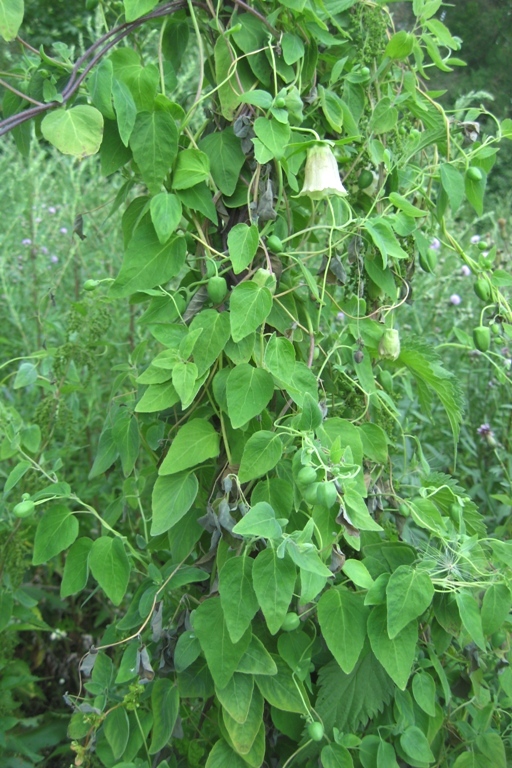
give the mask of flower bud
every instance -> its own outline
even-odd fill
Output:
[[[326,144],[316,144],[308,149],[305,171],[305,175],[304,184],[299,196],[306,195],[315,200],[323,199],[332,195],[346,195],[347,193],[341,181],[337,163],[331,148]]]
[[[381,338],[379,343],[378,350],[380,357],[392,360],[396,360],[400,354],[400,340],[398,331],[394,329],[386,329]]]

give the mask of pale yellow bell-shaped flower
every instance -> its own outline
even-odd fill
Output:
[[[315,200],[323,199],[335,195],[342,196],[348,193],[342,184],[336,159],[330,147],[326,144],[316,144],[308,149],[305,170],[305,175],[304,184],[299,196],[308,196]]]

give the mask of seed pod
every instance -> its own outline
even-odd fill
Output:
[[[24,518],[30,516],[34,512],[35,506],[34,502],[31,500],[25,500],[21,502],[14,506],[13,513],[17,518]]]
[[[419,260],[420,265],[423,270],[430,273],[434,272],[437,265],[437,255],[436,251],[432,249],[428,249],[427,253],[420,253]]]
[[[489,328],[485,326],[479,326],[473,329],[473,339],[476,349],[482,352],[486,352],[490,349],[491,336],[491,332]]]
[[[485,277],[479,277],[476,281],[474,285],[474,289],[475,293],[482,301],[487,302],[490,300],[491,294],[491,289],[490,285],[488,281]]]
[[[269,250],[277,254],[283,252],[284,248],[283,244],[280,238],[275,235],[272,235],[267,238],[266,244]]]
[[[369,187],[373,183],[374,179],[373,175],[371,171],[365,168],[359,175],[357,184],[359,189],[363,190]]]
[[[224,299],[227,293],[227,284],[225,278],[217,275],[210,278],[207,285],[207,292],[210,299],[214,305],[220,304]]]
[[[467,170],[466,172],[467,178],[473,181],[477,182],[482,180],[482,173],[480,169],[474,166],[470,166]]]

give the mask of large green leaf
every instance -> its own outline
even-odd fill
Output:
[[[19,28],[23,20],[24,12],[24,0],[0,0],[0,34],[7,43],[14,40],[18,33]]]
[[[274,432],[262,430],[252,435],[245,445],[238,475],[240,482],[244,483],[255,478],[263,476],[277,465],[281,457],[283,449],[283,444],[279,435]]]
[[[112,85],[112,94],[117,120],[119,135],[124,145],[128,147],[130,137],[134,127],[137,113],[137,108],[131,92],[127,85],[121,80],[114,78]]]
[[[235,721],[239,723],[244,723],[247,718],[253,694],[254,686],[254,679],[252,675],[248,675],[235,672],[226,687],[222,689],[217,688],[216,691],[217,696],[222,706]]]
[[[169,239],[171,235],[177,228],[180,222],[182,214],[182,206],[179,198],[175,195],[166,192],[162,192],[151,198],[150,207],[151,219],[160,243],[165,244]]]
[[[241,147],[240,141],[235,135],[231,127],[224,130],[211,133],[203,138],[199,143],[199,148],[208,155],[210,162],[210,170],[215,183],[223,194],[230,196],[235,190],[239,177],[240,171],[245,161],[245,156]]]
[[[135,412],[142,413],[150,413],[159,412],[171,407],[178,403],[180,399],[172,381],[165,381],[158,384],[153,384],[149,386],[135,407]],[[169,371],[169,378],[172,374]]]
[[[321,754],[321,763],[323,768],[353,768],[353,761],[349,751],[344,746],[334,743],[323,747]]]
[[[239,223],[230,230],[227,241],[229,254],[233,267],[234,274],[238,274],[248,267],[251,263],[257,251],[259,239],[258,230],[254,223],[250,226],[244,223]]]
[[[93,542],[89,537],[81,537],[74,542],[67,555],[60,590],[61,599],[76,594],[85,588],[89,573],[88,558]]]
[[[229,682],[249,644],[252,635],[250,627],[236,644],[232,642],[225,621],[220,598],[209,598],[199,605],[193,615],[192,621],[194,629],[206,658],[209,670],[217,687],[224,688]]]
[[[272,377],[265,371],[249,364],[243,363],[232,369],[227,379],[226,390],[228,412],[233,428],[237,429],[245,424],[252,418],[260,414],[272,397],[274,390],[274,383]]]
[[[153,726],[151,744],[149,748],[149,754],[155,754],[164,748],[170,739],[179,713],[179,694],[176,685],[168,678],[159,678],[154,683],[151,695],[151,703],[153,718]]]
[[[197,495],[198,489],[198,482],[196,476],[189,472],[182,472],[174,475],[158,477],[153,488],[152,499],[152,509],[153,513],[151,531],[151,535],[155,536],[165,532],[178,523],[191,507]]]
[[[150,191],[156,193],[160,191],[163,182],[170,170],[178,153],[178,130],[172,117],[168,112],[161,110],[150,112],[142,112],[138,114],[130,138],[130,145],[135,160],[144,180]]]
[[[219,592],[225,620],[231,640],[234,644],[240,640],[249,626],[259,607],[253,587],[252,577],[253,559],[244,555],[237,557],[233,557],[227,560],[220,571],[219,580]]]
[[[390,639],[395,638],[407,624],[421,615],[429,606],[434,595],[434,587],[428,574],[408,565],[402,565],[393,572],[386,587],[387,603],[387,629]]]
[[[45,563],[59,553],[73,544],[78,535],[79,525],[77,517],[64,505],[58,504],[46,510],[38,523],[35,536],[32,560],[32,565],[39,565]]]
[[[223,721],[229,736],[231,742],[239,754],[246,755],[250,752],[261,726],[263,717],[264,701],[262,696],[258,689],[255,689],[252,696],[249,709],[246,720],[242,723],[231,717],[227,711],[223,709]]]
[[[272,308],[272,296],[269,290],[251,281],[244,281],[235,287],[232,292],[230,302],[230,316],[231,330],[233,341],[237,342],[258,328],[266,319]]]
[[[228,768],[247,768],[247,762],[233,750],[224,739],[217,741],[209,754],[204,768]]]
[[[253,570],[253,586],[260,606],[263,612],[270,634],[276,634],[282,625],[293,595],[296,578],[296,567],[289,557],[279,558],[275,550],[269,547],[258,554],[254,561]]]
[[[291,127],[286,123],[281,123],[274,119],[270,119],[263,117],[258,117],[254,123],[254,130],[256,135],[269,151],[274,158],[279,160],[283,157],[291,135]]]
[[[436,711],[436,685],[432,676],[426,671],[415,672],[412,683],[412,690],[414,698],[419,707],[430,717],[435,717]]]
[[[412,668],[415,656],[418,633],[416,622],[411,622],[393,639],[389,638],[387,632],[387,613],[385,604],[373,607],[368,619],[367,630],[373,652],[388,674],[401,690],[405,690]]]
[[[115,120],[115,115],[112,103],[113,69],[112,62],[108,59],[103,59],[97,67],[92,72],[88,82],[89,93],[93,104],[105,117],[111,120]]]
[[[218,456],[220,451],[220,435],[210,423],[201,419],[192,419],[180,428],[159,470],[159,475],[170,475],[198,465],[211,458]]]
[[[271,506],[266,502],[262,501],[255,504],[233,528],[233,533],[243,536],[272,539],[279,539],[282,535],[282,529],[279,521],[276,520],[275,513]]]
[[[293,345],[288,339],[278,336],[274,333],[270,338],[265,349],[264,362],[265,367],[279,380],[286,381],[291,374],[295,363],[295,350]]]
[[[120,408],[117,412],[113,421],[112,431],[112,435],[115,446],[120,455],[123,473],[126,477],[131,474],[138,456],[140,442],[138,424],[136,418],[125,408]]]
[[[89,473],[89,480],[104,473],[114,462],[117,458],[119,454],[111,427],[105,427],[100,436],[96,456],[93,465]]]
[[[273,658],[269,653],[259,638],[253,635],[247,649],[239,663],[237,670],[240,674],[253,675],[275,675],[277,672],[277,667]]]
[[[465,191],[464,178],[460,172],[456,170],[453,166],[447,163],[443,163],[440,167],[440,176],[442,186],[448,197],[452,213],[455,214],[464,199]]]
[[[399,244],[393,232],[389,223],[383,218],[367,220],[364,225],[371,238],[381,254],[384,268],[387,266],[388,258],[404,259],[409,257],[407,253]]]
[[[423,764],[432,764],[436,759],[431,750],[426,736],[420,728],[416,726],[408,726],[400,736],[400,744],[405,754],[411,759]]]
[[[109,599],[116,606],[120,604],[126,592],[131,568],[124,546],[120,539],[116,537],[102,536],[94,541],[89,557],[89,564],[92,574]]]
[[[497,583],[488,587],[483,597],[481,613],[483,632],[487,636],[501,629],[503,623],[506,619],[512,606],[512,595],[509,588],[505,584]]]
[[[366,627],[368,615],[368,610],[364,605],[364,595],[355,593],[343,587],[328,589],[322,596],[318,604],[318,618],[324,639],[329,649],[340,666],[346,674],[350,674],[356,665],[362,651],[366,637]]]
[[[455,597],[463,625],[471,638],[482,651],[485,651],[486,647],[485,639],[482,626],[482,619],[478,603],[475,597],[469,590],[463,589],[456,593]]]
[[[66,109],[55,109],[45,116],[41,124],[42,135],[61,152],[81,158],[95,154],[99,150],[103,135],[103,117],[100,111],[90,105],[80,105]]]
[[[133,100],[139,113],[149,113],[154,110],[159,81],[159,72],[157,67],[153,64],[142,65],[140,56],[134,48],[128,47],[119,47],[109,56],[114,66],[114,77],[125,83],[132,95]]]
[[[210,170],[210,164],[208,156],[205,153],[195,149],[185,149],[178,154],[173,174],[172,183],[173,189],[180,190],[191,188],[209,178]]]
[[[126,21],[131,22],[151,11],[157,4],[158,0],[123,0],[123,4],[124,4]]]
[[[150,222],[143,222],[137,228],[128,245],[120,272],[110,289],[110,297],[115,298],[123,298],[135,292],[150,289],[160,284],[164,284],[171,278],[178,274],[184,264],[186,256],[186,242],[184,238],[175,236],[162,245],[159,240],[154,228]]]
[[[107,715],[104,724],[104,732],[108,743],[116,760],[123,756],[126,749],[130,733],[130,726],[127,713],[125,707],[118,707],[112,709]]]
[[[273,706],[281,710],[288,712],[295,712],[301,714],[308,714],[307,695],[302,685],[292,676],[292,672],[286,663],[278,656],[274,654],[273,658],[277,668],[277,673],[273,675],[255,675],[255,681],[264,698]]]
[[[203,329],[194,345],[193,352],[194,361],[197,366],[199,376],[203,375],[215,361],[223,350],[230,336],[230,326],[228,312],[218,312],[212,309],[207,309],[197,314],[190,325],[190,332]]]

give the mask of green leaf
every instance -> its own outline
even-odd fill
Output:
[[[174,665],[178,673],[183,671],[189,667],[198,657],[201,653],[201,647],[195,633],[187,631],[180,635],[176,644],[174,652]]]
[[[112,85],[112,94],[117,121],[118,129],[121,140],[127,148],[129,145],[129,140],[134,127],[137,113],[137,108],[131,92],[127,85],[122,81],[114,78]]]
[[[179,273],[185,263],[186,253],[186,242],[184,237],[174,236],[164,244],[161,243],[152,225],[147,221],[139,225],[129,243],[125,253],[121,269],[109,292],[111,298],[124,298],[135,292],[149,289],[166,282]]]
[[[275,661],[265,648],[262,642],[253,634],[249,645],[238,666],[237,671],[243,674],[250,675],[275,675],[277,672],[277,667]]]
[[[308,714],[307,697],[305,690],[298,681],[296,682],[288,665],[278,656],[273,655],[273,658],[277,668],[277,673],[273,675],[255,675],[255,681],[263,697],[273,706],[281,710],[288,712],[295,712],[301,714]],[[300,694],[298,689],[302,690],[302,697]]]
[[[326,644],[339,665],[346,674],[350,674],[355,667],[362,651],[366,636],[366,627],[368,615],[368,610],[364,605],[364,596],[355,593],[343,587],[329,589],[323,593],[318,604],[318,619]]]
[[[234,113],[240,102],[240,92],[239,79],[237,80],[237,71],[234,65],[236,54],[225,36],[219,36],[216,41],[214,49],[215,75],[222,116],[228,121],[232,123]]]
[[[465,751],[459,755],[453,764],[453,768],[489,768],[489,764],[488,760],[472,751]]]
[[[486,646],[482,625],[482,620],[478,604],[472,593],[468,590],[462,589],[455,596],[461,620],[464,627],[472,639],[481,650],[485,652]]]
[[[121,458],[121,462],[124,476],[126,477],[131,474],[137,460],[140,443],[138,425],[137,421],[126,408],[120,408],[116,414],[113,422],[112,431],[112,435],[115,446]]]
[[[350,519],[355,527],[360,530],[381,531],[382,527],[375,521],[369,513],[367,506],[362,495],[356,490],[352,481],[348,481],[345,485],[343,500],[348,512]]]
[[[380,605],[374,607],[369,615],[367,628],[368,634],[373,652],[386,671],[401,690],[405,690],[413,665],[418,637],[417,626],[415,622],[411,622],[393,639],[389,638],[387,632],[387,615],[386,606]]]
[[[401,30],[393,35],[386,46],[385,55],[390,57],[391,59],[400,60],[406,59],[413,50],[415,39],[414,35],[403,30]]]
[[[178,190],[178,196],[183,204],[187,207],[195,211],[199,211],[214,224],[218,223],[217,211],[214,204],[212,195],[206,184],[206,182],[186,190]]]
[[[150,385],[135,407],[135,412],[142,413],[152,413],[162,411],[172,407],[179,402],[179,396],[174,387],[172,381],[166,381],[162,383]],[[172,376],[171,371],[168,376]]]
[[[434,595],[434,587],[428,574],[407,565],[400,565],[392,574],[386,587],[387,603],[387,631],[390,639],[395,638],[405,626],[418,617],[428,608]]]
[[[153,726],[151,744],[149,748],[149,754],[152,755],[157,753],[161,750],[169,743],[179,712],[179,696],[178,689],[169,678],[159,678],[154,682],[151,697],[151,705],[153,717]]]
[[[179,152],[177,158],[172,181],[172,188],[178,190],[183,189],[187,189],[207,180],[210,173],[210,164],[208,156],[204,153],[195,149],[186,149]]]
[[[272,106],[273,100],[272,95],[267,91],[256,89],[249,92],[242,94],[239,99],[239,102],[256,106],[266,110]],[[503,123],[502,125],[502,131],[503,129]],[[512,130],[511,135],[512,137]]]
[[[465,196],[465,191],[464,178],[460,172],[456,170],[453,166],[447,163],[443,163],[440,167],[440,176],[442,186],[447,195],[452,213],[456,213],[460,206]]]
[[[224,710],[238,723],[244,723],[247,718],[253,694],[254,686],[254,679],[252,675],[248,675],[235,672],[226,687],[222,689],[216,689],[217,696]]]
[[[371,589],[374,583],[374,581],[364,563],[359,560],[351,559],[347,559],[343,565],[342,570],[355,585],[364,589]]]
[[[361,425],[359,429],[364,453],[371,461],[382,464],[386,464],[388,460],[388,439],[384,430],[378,425],[370,422],[366,422]]]
[[[362,655],[350,675],[345,674],[334,660],[330,662],[320,669],[318,680],[319,687],[315,710],[321,718],[328,733],[335,726],[344,733],[362,732],[369,718],[373,718],[388,704],[396,690],[395,685],[371,652]]]
[[[152,516],[151,535],[155,536],[165,532],[178,523],[192,506],[198,493],[198,482],[196,476],[188,471],[176,474],[158,477],[153,488],[152,499]]]
[[[276,519],[274,509],[266,502],[259,502],[249,509],[242,519],[234,526],[233,533],[243,536],[273,539],[277,539],[282,536],[282,527]]]
[[[321,755],[321,763],[323,768],[353,768],[353,761],[349,751],[345,747],[335,743],[332,743],[322,748]]]
[[[231,127],[219,132],[214,132],[206,136],[199,142],[199,148],[209,156],[211,173],[215,183],[222,193],[229,196],[234,193],[242,167],[245,161],[245,156],[241,147],[240,141],[235,135]]]
[[[269,151],[276,160],[282,159],[291,136],[291,129],[289,125],[277,121],[277,120],[260,117],[254,121],[254,131],[256,135]]]
[[[128,163],[132,158],[131,151],[123,144],[115,122],[107,119],[104,124],[103,138],[100,149],[100,161],[101,171],[103,175],[108,176],[114,173]]]
[[[399,768],[394,747],[390,744],[384,741],[380,740],[377,751],[377,768]]]
[[[105,117],[111,120],[115,120],[115,115],[112,103],[113,69],[112,62],[108,59],[103,59],[97,67],[93,70],[88,82],[89,93],[93,104]]]
[[[278,517],[286,518],[291,514],[293,505],[293,488],[289,480],[273,477],[260,481],[255,487],[251,496],[251,502],[253,505],[261,501],[267,501],[276,513]]]
[[[196,365],[191,362],[179,362],[174,365],[172,373],[172,381],[181,401],[182,409],[185,410],[192,402],[197,392],[196,381],[198,377],[198,370]]]
[[[60,590],[60,595],[62,599],[75,594],[81,591],[85,588],[88,578],[89,573],[88,558],[93,542],[90,538],[83,537],[76,540],[71,546],[67,555]]]
[[[420,728],[416,726],[410,726],[400,735],[400,744],[406,755],[413,760],[422,763],[430,763],[436,761],[435,757],[430,749],[428,739]]]
[[[254,561],[253,570],[253,586],[260,606],[262,610],[269,630],[272,635],[276,634],[281,626],[291,601],[294,591],[296,576],[296,567],[289,557],[279,558],[273,548],[267,548],[259,553]]]
[[[27,461],[21,461],[16,464],[10,472],[5,482],[3,489],[3,495],[5,499],[10,491],[14,488],[21,479],[32,466],[31,462]]]
[[[152,193],[158,193],[173,164],[178,152],[178,131],[175,121],[168,112],[161,110],[150,112],[141,112],[137,115],[134,127],[130,137],[130,145],[133,155],[144,181]]]
[[[250,364],[242,363],[231,370],[226,383],[226,391],[228,411],[232,426],[236,429],[244,425],[252,418],[260,414],[271,399],[274,391],[274,383],[270,374],[260,368],[256,368]]]
[[[392,130],[396,126],[398,119],[398,110],[393,106],[390,98],[385,96],[377,103],[373,110],[369,125],[369,130],[376,134],[386,133]]]
[[[319,88],[320,103],[325,117],[331,128],[337,133],[341,133],[344,120],[345,113],[342,101],[338,95],[329,89],[327,89],[320,85]]]
[[[294,346],[289,340],[274,333],[270,338],[265,349],[264,362],[265,367],[278,379],[285,381],[293,368],[296,359]]]
[[[203,375],[217,359],[222,352],[230,336],[230,327],[229,316],[227,312],[218,312],[212,309],[207,309],[197,314],[190,325],[190,332],[194,332],[198,329],[203,329],[194,345],[193,352],[194,361],[197,366],[199,376]]]
[[[93,465],[89,474],[88,478],[92,479],[102,474],[112,465],[119,455],[115,442],[111,428],[107,426],[100,435],[97,452]]]
[[[424,671],[419,671],[413,676],[412,685],[412,690],[414,698],[419,707],[430,717],[435,717],[436,711],[436,685],[434,680],[428,672]]]
[[[0,34],[7,43],[14,40],[22,23],[24,14],[24,0],[0,0]]]
[[[409,257],[406,251],[401,248],[389,224],[382,219],[372,219],[366,221],[364,226],[370,235],[374,243],[380,252],[382,257],[384,269],[387,265],[388,257],[400,259]]]
[[[65,505],[59,504],[47,509],[39,521],[35,534],[32,564],[37,565],[42,564],[72,545],[78,535],[79,525],[77,517]]]
[[[314,397],[307,391],[304,394],[302,405],[302,411],[297,422],[297,428],[300,430],[309,431],[316,430],[321,424],[323,420],[323,413]]]
[[[159,469],[159,475],[166,475],[175,474],[189,468],[197,466],[208,459],[218,457],[220,450],[220,436],[210,423],[201,419],[192,419],[182,426],[175,437],[165,458]]]
[[[119,538],[115,537],[102,536],[94,541],[89,557],[89,564],[92,574],[112,603],[117,607],[121,602],[127,589],[131,567],[123,544]]]
[[[217,687],[222,689],[227,685],[249,645],[251,634],[250,628],[236,644],[231,641],[222,609],[220,598],[208,598],[194,611],[192,619],[193,627],[206,658],[209,670]]]
[[[175,195],[165,192],[161,192],[152,198],[150,202],[150,207],[151,219],[159,241],[163,245],[168,241],[172,233],[178,228],[182,215],[182,206],[179,198]]]
[[[32,385],[37,379],[38,374],[37,371],[37,366],[28,362],[22,362],[19,367],[13,384],[13,389],[20,389]]]
[[[219,740],[214,746],[210,752],[204,768],[228,768],[247,768],[247,763],[223,740]]]
[[[486,185],[486,174],[482,169],[482,178],[479,180],[473,180],[466,174],[464,181],[465,185],[465,193],[468,201],[479,217],[483,215],[483,201]]]
[[[114,51],[110,57],[114,66],[114,77],[124,82],[130,91],[139,113],[145,112],[150,114],[155,108],[155,103],[159,82],[159,70],[153,63],[142,66],[140,56],[134,48],[122,47]]]
[[[130,726],[127,713],[125,707],[118,707],[113,709],[108,713],[104,723],[104,731],[106,739],[112,751],[113,756],[116,760],[123,756],[127,745],[130,733]]]
[[[86,105],[80,105],[66,109],[59,109],[53,110],[46,115],[41,124],[41,131],[45,139],[55,146],[60,152],[82,158],[97,153],[100,147],[103,135],[103,116],[96,108]]]
[[[245,281],[235,286],[232,292],[230,302],[230,314],[231,334],[234,342],[238,342],[246,336],[258,329],[268,316],[272,308],[272,295],[266,287],[262,287],[251,281]]]
[[[408,216],[414,218],[420,218],[427,215],[427,211],[420,209],[415,206],[403,196],[391,191],[389,195],[389,199],[392,204]]]
[[[257,251],[259,239],[258,230],[254,223],[250,226],[244,223],[238,223],[230,231],[227,239],[229,255],[233,266],[233,270],[235,274],[239,274],[250,265]]]
[[[512,139],[512,119],[506,117],[501,123],[501,133],[504,138]]]
[[[223,709],[223,721],[229,736],[231,742],[239,754],[243,755],[247,755],[251,749],[262,724],[263,717],[264,701],[262,696],[258,689],[255,689],[252,696],[249,710],[246,720],[242,723],[231,717],[227,711]]]
[[[488,587],[483,597],[481,613],[483,631],[486,636],[490,635],[499,630],[506,619],[512,606],[512,595],[508,587],[504,584],[497,583]]]
[[[478,749],[487,759],[486,765],[495,768],[507,768],[507,759],[503,740],[499,734],[489,730],[488,732],[478,735],[476,739],[476,745]]]
[[[125,9],[126,22],[131,22],[150,12],[157,4],[158,0],[123,0],[123,4]]]
[[[11,592],[6,591],[3,587],[0,591],[0,632],[2,632],[8,625],[12,616],[13,608],[13,597]]]
[[[238,476],[241,483],[263,476],[277,465],[281,457],[283,449],[282,441],[278,434],[266,430],[262,430],[251,435],[244,448]]]
[[[244,635],[259,607],[252,583],[252,577],[253,559],[244,555],[237,557],[232,557],[225,562],[219,574],[219,591],[223,613],[232,643],[238,642]]]
[[[287,32],[283,35],[281,42],[284,60],[288,65],[292,65],[303,58],[305,51],[304,44],[300,37],[291,33]]]

